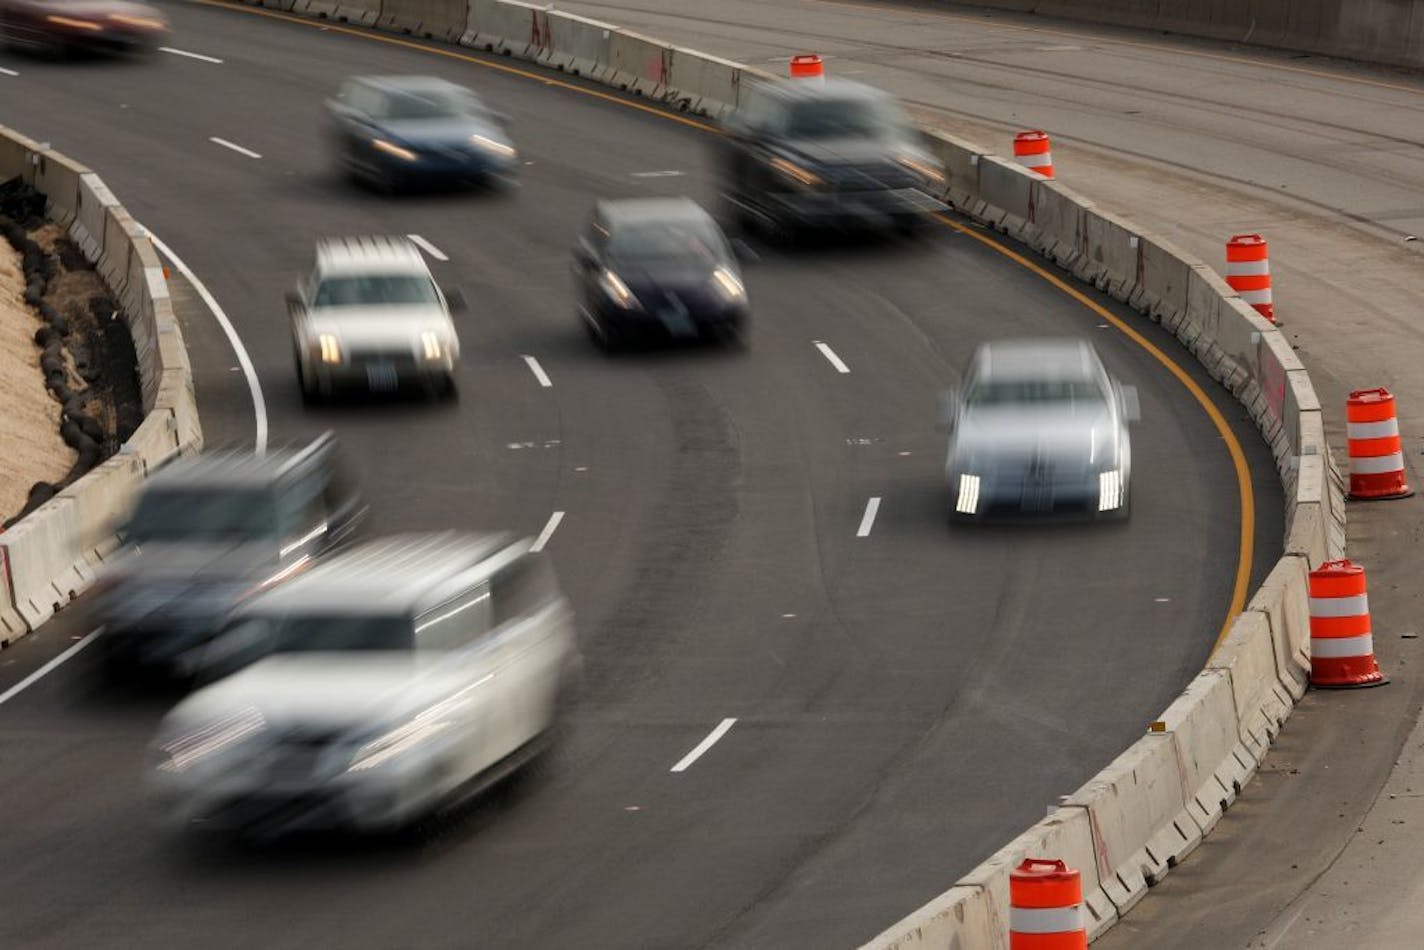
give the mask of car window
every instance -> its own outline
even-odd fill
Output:
[[[318,286],[313,303],[313,308],[384,305],[419,304],[436,304],[439,300],[433,283],[428,277],[408,275],[376,276],[344,276],[325,279]]]
[[[404,616],[347,614],[314,614],[265,619],[271,626],[271,641],[274,652],[375,651],[409,651],[412,647],[412,629],[409,619]]]
[[[419,649],[442,650],[455,649],[471,642],[489,631],[492,625],[492,609],[490,585],[483,581],[417,617],[414,629]]]
[[[699,222],[667,221],[650,221],[623,225],[616,228],[608,238],[607,254],[616,265],[638,265],[654,263],[674,263],[712,268],[727,262],[730,254],[722,237],[709,225]]]
[[[1049,406],[1059,407],[1100,406],[1105,404],[1104,394],[1096,382],[1089,380],[1040,379],[1030,380],[991,380],[976,382],[969,391],[966,400],[968,407]]]
[[[784,132],[788,138],[802,140],[869,139],[888,139],[900,136],[904,126],[898,111],[877,100],[847,99],[836,100],[828,99],[792,103],[786,111]]]
[[[171,540],[206,540],[239,541],[269,539],[278,535],[278,525],[273,496],[267,489],[238,490],[227,488],[195,488],[191,487],[151,488],[142,494],[126,529],[128,539],[138,543]]]
[[[411,91],[399,90],[386,91],[375,117],[394,120],[411,120],[484,116],[484,110],[480,101],[472,94],[462,89],[451,89]]]

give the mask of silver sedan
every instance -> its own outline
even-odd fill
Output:
[[[941,396],[941,424],[950,432],[946,472],[954,517],[966,519],[1011,512],[1042,514],[1068,509],[1099,517],[1126,517],[1129,507],[1131,457],[1128,424],[1139,416],[1137,392],[1111,378],[1090,343],[1071,339],[1001,340],[980,346],[973,357],[961,390]]]

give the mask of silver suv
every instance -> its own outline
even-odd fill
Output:
[[[286,297],[292,324],[295,364],[304,399],[311,400],[332,395],[338,388],[354,386],[377,392],[393,391],[403,384],[417,383],[434,394],[448,397],[456,394],[454,376],[459,360],[459,342],[450,309],[463,309],[464,300],[456,290],[447,295],[437,286],[420,251],[408,239],[397,237],[355,237],[318,241],[314,270]]]
[[[226,661],[239,671],[192,694],[164,718],[153,746],[149,777],[166,821],[179,830],[196,826],[264,835],[305,828],[389,829],[405,825],[508,774],[544,748],[554,726],[561,690],[578,671],[573,616],[547,560],[509,534],[448,533],[397,536],[364,544],[247,603],[208,650],[212,669]]]

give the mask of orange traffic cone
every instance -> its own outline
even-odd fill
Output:
[[[1365,573],[1362,567],[1347,560],[1328,561],[1309,573],[1309,600],[1311,643],[1311,686],[1323,688],[1355,688],[1382,685],[1388,681],[1381,671],[1374,656]]]

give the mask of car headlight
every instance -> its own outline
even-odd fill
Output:
[[[372,140],[373,148],[408,162],[415,162],[418,157],[416,152],[386,140],[377,138]]]
[[[745,300],[746,296],[744,285],[731,271],[724,267],[717,267],[712,274],[712,279],[714,286],[727,303],[737,303]]]
[[[181,773],[195,765],[262,732],[267,724],[260,710],[253,707],[246,707],[232,714],[212,722],[200,728],[179,735],[160,744],[157,749],[162,757],[157,766],[158,770],[173,773]]]
[[[973,515],[977,512],[980,498],[981,476],[969,474],[961,474],[959,478],[958,490],[955,508],[958,513]]]
[[[347,772],[360,772],[374,768],[419,746],[449,729],[455,724],[447,719],[418,718],[394,729],[359,747],[353,755],[347,768]]]
[[[439,335],[431,331],[421,332],[420,339],[424,357],[427,361],[436,361],[441,358],[443,350]]]
[[[929,184],[937,187],[942,186],[946,183],[946,179],[942,171],[933,164],[915,156],[906,154],[897,157],[897,162],[904,167],[918,174]]]
[[[619,276],[611,270],[604,270],[599,277],[599,285],[615,304],[624,309],[634,309],[639,306],[639,302]]]
[[[50,15],[45,18],[48,23],[58,26],[94,32],[102,31],[102,25],[97,22],[58,15]]]
[[[1119,509],[1125,502],[1125,484],[1122,471],[1117,468],[1099,473],[1099,502],[1098,511],[1103,512]]]
[[[823,183],[823,179],[812,171],[782,157],[773,157],[770,163],[771,167],[785,178],[803,187],[813,188]]]
[[[342,356],[338,338],[332,333],[321,333],[318,338],[318,346],[320,361],[325,364],[337,364],[341,362]]]
[[[479,134],[475,134],[470,137],[471,143],[484,150],[505,159],[515,159],[518,151],[512,146]]]

